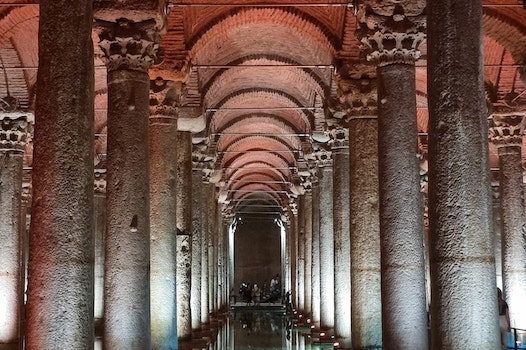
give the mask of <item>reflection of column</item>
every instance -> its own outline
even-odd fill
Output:
[[[349,120],[349,167],[350,187],[349,191],[350,205],[351,281],[351,308],[352,344],[355,349],[379,348],[382,344],[381,292],[379,205],[378,164],[378,130],[376,92],[376,70],[371,65],[357,64],[353,62],[341,66],[336,78],[340,88],[341,99],[345,106],[349,109],[346,116]]]
[[[415,349],[422,350],[428,348],[425,276],[423,242],[423,222],[417,154],[417,143],[415,73],[414,63],[420,54],[417,47],[424,38],[425,18],[422,14],[426,2],[416,0],[394,5],[389,2],[380,2],[367,0],[359,7],[360,34],[363,43],[369,45],[368,60],[374,61],[377,66],[378,96],[378,126],[380,202],[382,321],[383,349]]]
[[[150,297],[152,349],[172,349],[177,342],[176,293],[176,201],[176,176],[177,148],[172,146],[177,136],[177,112],[176,107],[179,90],[174,82],[158,79],[151,81],[150,92],[149,144],[150,152],[150,263]]]
[[[177,281],[176,285],[177,299],[177,333],[179,340],[185,340],[191,338],[191,312],[190,303],[191,281],[191,250],[192,228],[192,143],[191,132],[187,131],[178,131],[176,141],[177,156],[176,196],[176,215],[177,229],[176,246],[177,268]]]
[[[340,340],[340,346],[347,348],[351,348],[351,299],[350,295],[351,287],[351,267],[350,234],[349,223],[350,225],[349,198],[349,134],[347,129],[339,127],[332,130],[331,135],[331,145],[333,161],[333,188],[334,242],[334,310],[335,308],[334,332],[335,336]]]
[[[0,344],[17,344],[20,340],[20,325],[22,318],[22,310],[24,290],[23,276],[25,272],[22,267],[23,247],[25,232],[25,220],[22,220],[22,206],[23,158],[31,115],[18,113],[0,113],[0,219],[0,259],[1,263],[0,284]]]
[[[107,67],[108,99],[107,190],[107,221],[105,267],[104,332],[103,338],[104,348],[113,349],[150,348],[150,242],[149,165],[148,125],[150,80],[148,70],[156,54],[156,26],[154,20],[137,23],[121,18],[115,23],[98,21],[97,26],[101,40],[99,44],[103,52]]]
[[[522,146],[523,122],[526,112],[520,113],[509,112],[504,114],[494,113],[490,121],[490,132],[491,140],[498,147],[500,179],[499,183],[500,195],[500,207],[502,227],[501,237],[502,253],[502,272],[504,296],[509,306],[510,320],[513,327],[526,329],[526,316],[524,309],[526,298],[526,266],[524,262],[526,257],[526,243],[524,229],[526,225],[523,185],[523,174],[521,156]]]
[[[482,53],[483,42],[482,29],[482,1],[457,0],[452,8],[451,3],[440,1],[427,1],[428,27],[428,56],[429,148],[429,229],[431,286],[430,329],[432,349],[463,349],[468,346],[474,349],[499,349],[498,310],[495,283],[495,266],[492,245],[492,228],[491,195],[489,171],[487,111],[483,82]]]
[[[31,211],[30,250],[28,280],[27,322],[24,347],[29,350],[52,349],[88,349],[93,346],[94,248],[93,238],[94,126],[93,103],[94,99],[92,26],[93,22],[91,1],[43,1],[39,3],[39,57],[36,89],[35,116],[36,120],[33,147],[33,199]]]

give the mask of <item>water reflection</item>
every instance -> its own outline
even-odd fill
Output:
[[[231,311],[218,331],[216,340],[208,345],[208,350],[285,350],[309,350],[313,349],[320,350],[333,350],[332,344],[320,343],[318,338],[314,337],[310,334],[310,328],[298,326],[294,319],[286,314],[285,310],[280,308],[276,309],[263,309],[253,308],[247,309],[239,308]]]

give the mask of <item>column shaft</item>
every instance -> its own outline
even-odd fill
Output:
[[[202,248],[202,217],[203,203],[201,197],[202,187],[203,187],[201,170],[194,170],[192,174],[192,246],[191,250],[192,254],[191,281],[191,297],[190,299],[192,312],[191,317],[192,330],[198,330],[201,326],[201,303],[202,299],[201,294],[201,280]]]
[[[429,142],[429,193],[431,302],[431,349],[459,349],[468,346],[478,349],[499,349],[498,311],[495,284],[495,265],[492,244],[492,217],[489,172],[487,112],[483,82],[482,55],[482,1],[460,0],[453,3],[446,1],[433,1],[428,3],[428,60]]]
[[[378,152],[378,123],[376,118],[366,119],[355,118],[350,120],[349,127],[350,197],[351,264],[352,338],[353,349],[367,349],[382,348],[381,285],[380,229],[379,214]]]
[[[87,349],[93,347],[94,248],[93,233],[94,130],[93,101],[94,97],[93,66],[93,46],[91,38],[93,16],[91,0],[83,0],[72,2],[63,0],[39,2],[39,65],[37,80],[35,112],[37,120],[33,142],[33,193],[28,282],[27,320],[25,348],[31,350],[62,349]]]
[[[415,65],[405,64],[390,64],[377,69],[378,78],[379,124],[378,135],[379,155],[381,252],[382,278],[381,282],[382,290],[383,349],[408,349],[418,350],[427,349],[427,321],[424,262],[423,257],[423,220],[419,173],[417,158],[417,139],[415,85]]]
[[[526,315],[522,312],[523,304],[526,299],[526,266],[524,262],[526,255],[526,238],[524,234],[525,222],[523,186],[523,174],[521,156],[521,146],[503,146],[499,148],[500,188],[502,228],[501,240],[502,244],[502,259],[503,289],[506,300],[509,306],[510,320],[512,327],[526,329]]]
[[[298,204],[298,231],[297,242],[298,248],[297,271],[297,282],[296,286],[297,294],[297,305],[296,307],[302,314],[305,310],[305,211],[307,210],[305,207],[305,195],[301,195],[298,199],[299,203]]]
[[[150,228],[148,118],[149,94],[150,80],[147,72],[135,70],[115,70],[108,72],[108,135],[107,178],[107,233],[105,257],[104,347],[110,349],[141,349],[150,347]]]
[[[176,285],[177,301],[177,332],[179,340],[185,340],[191,338],[191,312],[190,303],[191,281],[192,209],[192,151],[191,132],[187,131],[179,131],[176,142],[177,154],[176,201],[176,213],[177,231],[176,246],[177,268],[177,281]]]
[[[351,291],[351,267],[350,234],[349,189],[349,147],[343,148],[333,148],[333,199],[334,231],[334,305],[335,312],[334,333],[339,339],[341,346],[351,348],[351,299],[349,291]]]
[[[151,257],[150,278],[151,339],[152,349],[177,349],[176,273],[177,268],[176,259],[176,208],[177,148],[172,146],[177,136],[177,120],[175,116],[157,114],[150,116],[149,124],[150,156],[150,253]]]
[[[312,250],[313,228],[313,205],[312,190],[306,192],[305,197],[305,232],[304,236],[305,256],[305,268],[304,272],[305,276],[304,289],[304,296],[305,306],[304,310],[306,314],[311,315],[312,313]]]
[[[206,184],[202,186],[201,195],[203,206],[201,214],[202,222],[201,232],[202,236],[201,247],[201,310],[200,312],[202,324],[208,324],[209,322],[209,270],[209,256],[208,251],[209,229],[208,225],[209,219],[208,211],[209,209],[209,199],[212,194],[212,188],[210,184]]]
[[[0,344],[15,344],[20,342],[20,325],[24,291],[23,286],[22,251],[23,233],[26,227],[21,225],[22,201],[23,155],[23,151],[14,149],[1,149],[0,154],[0,218],[0,242],[0,260],[2,264],[0,275],[0,320]],[[13,122],[3,119],[0,114],[0,133],[4,134]],[[0,147],[3,148],[3,142],[1,142]]]
[[[312,253],[311,276],[312,280],[311,285],[311,302],[312,314],[311,316],[313,324],[318,328],[320,327],[320,319],[321,315],[320,304],[320,240],[320,192],[319,183],[315,183],[312,188]]]
[[[320,286],[320,325],[321,329],[332,329],[334,326],[334,304],[335,296],[334,287],[335,283],[334,278],[334,245],[333,212],[333,171],[332,164],[321,167],[319,171],[319,209],[320,235],[319,242]]]

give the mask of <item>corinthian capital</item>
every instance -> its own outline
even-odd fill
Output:
[[[99,45],[103,53],[102,59],[105,63],[109,71],[119,70],[123,69],[147,72],[150,66],[154,63],[159,47],[160,37],[160,33],[155,20],[152,19],[141,22],[134,22],[125,18],[121,18],[114,22],[107,22],[100,20],[96,21],[95,28],[98,31],[100,40]]]
[[[339,101],[346,109],[347,113],[347,117],[372,115],[377,116],[377,95],[376,72],[376,67],[370,64],[366,64],[352,61],[346,61],[341,63],[335,76],[335,80],[337,84]]]
[[[398,1],[390,0],[384,1],[368,0],[359,1],[358,7],[357,18],[359,25],[357,36],[362,44],[362,48],[367,55],[367,60],[372,62],[379,66],[383,66],[397,63],[412,64],[419,59],[421,54],[417,47],[425,38],[426,18],[423,12],[425,8],[425,0],[415,0]]]
[[[151,81],[150,86],[150,115],[172,116],[176,116],[177,108],[183,105],[186,95],[186,87],[182,82],[165,80],[161,78],[156,79]]]
[[[0,150],[8,150],[22,152],[24,151],[32,130],[33,119],[33,115],[30,113],[10,112],[12,113],[0,113]]]
[[[523,135],[526,119],[526,112],[521,113],[506,113],[502,114],[496,113],[492,114],[489,119],[489,139],[499,148],[507,146],[522,146],[522,133]]]

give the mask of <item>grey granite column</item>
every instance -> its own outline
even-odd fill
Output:
[[[303,314],[305,310],[305,215],[306,210],[305,205],[305,195],[300,195],[298,198],[298,219],[297,242],[298,247],[297,270],[297,281],[296,285],[297,301],[296,309],[297,308],[301,314]]]
[[[7,344],[15,345],[21,342],[22,307],[24,302],[24,278],[25,274],[23,260],[25,238],[25,221],[22,217],[23,210],[22,205],[23,161],[28,132],[33,122],[33,116],[29,113],[11,112],[13,113],[0,113],[0,218],[0,259],[1,263],[0,272],[0,320],[0,345]]]
[[[154,19],[137,23],[120,17],[114,22],[97,21],[101,47],[108,70],[107,76],[108,86],[108,112],[107,177],[107,223],[105,259],[105,285],[103,346],[108,349],[146,349],[151,347],[150,326],[150,252],[149,133],[149,99],[150,81],[148,70],[156,54],[157,29]]]
[[[320,189],[319,182],[313,183],[312,192],[312,251],[311,276],[312,280],[311,285],[311,319],[312,323],[316,328],[320,328],[321,307],[320,296],[320,252]],[[317,175],[320,171],[315,167]]]
[[[415,71],[414,63],[420,55],[417,47],[424,38],[425,26],[424,1],[414,0],[396,4],[385,2],[366,1],[359,9],[360,35],[369,46],[367,58],[377,64],[378,124],[381,255],[382,326],[383,349],[388,350],[392,349],[423,350],[428,348],[428,340],[423,235],[424,231],[417,150]]]
[[[39,3],[39,63],[35,96],[35,125],[32,172],[33,197],[31,213],[30,248],[26,313],[27,317],[25,348],[29,350],[64,349],[89,349],[94,345],[93,305],[94,291],[94,223],[93,219],[94,147],[94,124],[93,105],[94,95],[92,25],[93,21],[92,1],[82,0],[73,2],[62,0],[45,0]]]
[[[502,225],[501,239],[502,253],[502,268],[503,290],[504,296],[509,306],[510,320],[512,326],[517,328],[526,329],[526,316],[522,310],[526,297],[526,266],[525,262],[526,252],[526,241],[525,232],[526,222],[523,185],[522,152],[522,141],[526,112],[514,113],[510,111],[502,113],[495,112],[490,119],[490,139],[498,147],[499,163],[500,214]]]
[[[476,349],[500,349],[494,254],[492,244],[492,208],[489,169],[487,112],[483,82],[482,53],[483,42],[482,31],[482,1],[478,0],[428,1],[428,90],[429,112],[429,226],[431,290],[430,324],[432,349],[461,349],[469,347]]]
[[[349,164],[350,232],[351,256],[351,321],[353,349],[378,349],[382,347],[381,279],[378,164],[378,134],[376,76],[376,68],[369,64],[345,62],[340,68],[336,77],[342,102],[345,106],[349,129]]]
[[[190,339],[192,330],[191,323],[190,295],[191,289],[191,255],[192,233],[192,141],[191,132],[187,131],[178,131],[175,146],[177,149],[176,204],[176,215],[177,229],[176,246],[177,268],[177,281],[176,285],[177,299],[177,332],[179,340],[185,340]]]
[[[96,164],[94,175],[95,176],[94,191],[94,214],[95,226],[94,230],[95,263],[94,270],[95,274],[94,280],[95,284],[94,295],[94,316],[97,323],[103,321],[104,313],[104,258],[107,214],[106,211],[106,164],[104,160]]]
[[[191,263],[191,289],[190,304],[192,312],[191,315],[191,324],[193,332],[201,328],[201,297],[202,249],[202,225],[203,227],[202,216],[203,204],[201,194],[203,185],[202,178],[202,171],[196,168],[194,162],[194,169],[192,173],[192,246],[191,250],[192,254]],[[195,155],[191,156],[195,159]]]
[[[305,255],[305,265],[304,299],[305,304],[304,311],[306,315],[312,316],[312,250],[313,228],[313,197],[312,184],[309,182],[308,188],[306,188],[305,197],[305,231],[304,235]]]
[[[150,168],[150,297],[151,323],[151,345],[153,350],[177,349],[177,333],[176,286],[177,282],[176,271],[176,188],[177,166],[177,148],[173,146],[177,136],[177,100],[173,97],[181,94],[175,82],[157,79],[150,82],[150,107],[149,130]]]
[[[331,146],[333,162],[333,199],[334,253],[334,307],[335,311],[334,318],[334,334],[338,339],[342,347],[347,348],[351,347],[351,272],[351,255],[349,193],[349,136],[348,129],[337,127],[331,131]]]

